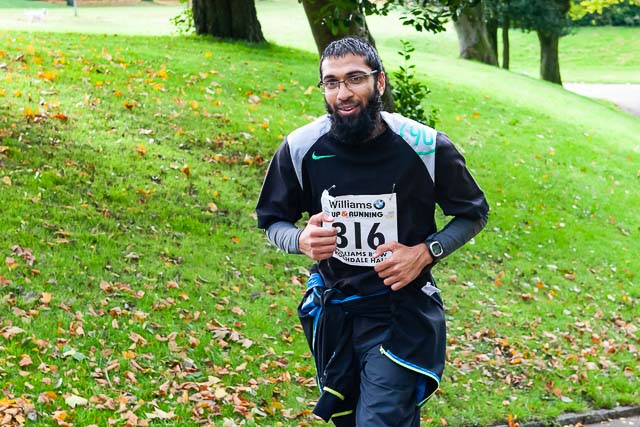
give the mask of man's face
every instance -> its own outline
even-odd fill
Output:
[[[364,57],[349,54],[343,57],[329,57],[324,60],[321,66],[323,82],[334,81],[341,81],[356,76],[365,76],[361,84],[351,84],[348,88],[343,81],[337,89],[331,90],[325,89],[325,99],[327,110],[331,118],[333,135],[342,142],[353,144],[357,144],[365,142],[375,129],[378,120],[380,95],[384,90],[385,85],[384,74],[380,72],[369,76],[365,75],[373,71],[367,64]]]

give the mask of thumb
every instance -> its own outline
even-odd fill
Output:
[[[316,226],[321,227],[323,222],[329,222],[333,221],[333,218],[325,213],[324,212],[320,212],[320,213],[314,215],[309,218],[308,224]]]

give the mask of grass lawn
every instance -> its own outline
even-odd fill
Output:
[[[182,10],[182,6],[141,1],[138,6],[101,7],[79,5],[79,16],[74,16],[73,8],[31,0],[0,0],[0,29],[12,30],[127,34],[140,35],[167,35],[177,33],[169,20]],[[580,28],[561,39],[560,54],[561,73],[565,82],[620,83],[640,83],[640,57],[634,53],[640,51],[640,28],[605,27],[601,28]],[[400,13],[392,13],[386,17],[371,16],[367,18],[370,27],[388,67],[392,67],[401,46],[400,39],[410,40],[417,49],[413,58],[426,69],[439,68],[442,60],[457,60],[458,54],[457,38],[453,29],[437,35],[417,32],[400,24]],[[261,0],[256,3],[261,24],[267,39],[278,44],[315,52],[315,45],[302,7],[297,0]],[[535,34],[512,30],[510,34],[511,42],[511,71],[537,78],[539,74],[539,45]],[[29,24],[24,15],[24,8],[52,7],[45,22]]]
[[[253,210],[268,160],[284,135],[322,113],[315,54],[288,48],[213,42],[204,38],[144,37],[28,32],[0,31],[0,313],[0,381],[0,416],[24,417],[29,425],[256,425],[320,425],[309,413],[317,394],[310,355],[295,315],[309,263],[303,258],[275,252],[256,228]],[[416,56],[433,92],[429,100],[440,108],[440,129],[448,133],[463,152],[492,206],[491,221],[482,235],[439,265],[437,276],[448,311],[448,362],[441,390],[423,410],[423,426],[471,426],[504,423],[510,415],[519,420],[550,419],[564,412],[640,403],[638,314],[640,239],[637,213],[640,145],[640,122],[635,117],[519,74],[425,52]]]
[[[2,72],[0,124],[0,178],[3,198],[0,239],[1,328],[0,376],[5,384],[3,404],[37,420],[38,425],[164,422],[197,425],[204,420],[248,420],[248,425],[314,425],[308,411],[316,394],[309,355],[295,317],[295,307],[304,287],[306,259],[276,253],[254,227],[253,208],[269,156],[287,132],[321,113],[321,93],[309,89],[316,80],[315,55],[274,47],[253,48],[198,39],[0,33]],[[448,259],[438,271],[449,318],[449,363],[441,391],[423,412],[425,425],[467,426],[504,421],[510,413],[519,419],[550,418],[562,412],[640,403],[638,376],[637,260],[640,255],[636,207],[640,201],[637,191],[638,120],[570,94],[553,85],[476,64],[456,61],[447,78],[432,77],[433,100],[441,110],[442,126],[465,153],[493,208],[489,228],[472,244]]]
[[[57,8],[62,6],[41,1],[33,0],[0,0],[0,9],[26,9]],[[3,14],[7,11],[3,10]]]
[[[157,6],[141,2],[142,6],[126,6],[110,7],[88,6],[78,8],[78,16],[74,16],[74,7],[51,5],[42,2],[32,1],[26,1],[26,3],[55,8],[50,9],[44,22],[29,23],[24,13],[26,9],[20,8],[10,8],[0,9],[0,29],[11,31],[18,31],[41,32],[46,31],[83,33],[145,35],[149,36],[158,35],[166,35],[175,33],[175,29],[169,20],[176,15],[183,9],[179,6]],[[15,0],[4,0],[12,2]]]
[[[569,82],[640,83],[640,56],[634,53],[640,51],[640,28],[604,27],[606,28],[580,28],[560,40],[560,61],[563,80]],[[447,32],[436,34],[419,33],[410,28],[400,25],[400,14],[392,13],[387,17],[369,16],[367,21],[380,51],[389,67],[401,46],[400,39],[411,41],[416,48],[415,59],[424,60],[425,69],[440,68],[449,69],[440,65],[443,58],[455,60],[459,54],[457,38],[454,29],[450,28]],[[315,45],[303,10],[296,0],[265,0],[257,2],[259,18],[267,38],[279,44],[298,47],[306,50],[315,51]],[[511,70],[517,73],[531,76],[535,78],[539,77],[539,46],[536,33],[525,33],[513,29],[510,33],[511,43]],[[283,25],[283,19],[286,15],[287,25]]]

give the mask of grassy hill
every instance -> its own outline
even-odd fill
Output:
[[[178,32],[169,20],[185,9],[174,1],[144,1],[124,0],[79,2],[78,16],[74,16],[73,8],[64,6],[62,0],[55,3],[32,0],[0,0],[0,28],[12,31],[66,32],[144,35],[174,35]],[[640,29],[620,27],[576,28],[560,40],[560,60],[562,77],[564,82],[620,83],[640,83],[640,57],[634,53],[640,50]],[[457,38],[453,29],[438,34],[420,33],[400,23],[400,12],[391,12],[388,17],[368,16],[367,21],[383,58],[389,68],[399,57],[395,54],[401,47],[400,39],[410,41],[416,48],[416,59],[424,60],[431,68],[442,61],[455,61],[458,56]],[[270,42],[315,52],[315,46],[302,5],[296,0],[261,0],[256,2],[258,16],[265,36]],[[539,74],[539,44],[535,33],[525,33],[513,29],[510,33],[511,55],[511,71],[537,78]],[[25,15],[25,8],[43,8],[50,8],[45,22],[29,23]]]
[[[640,50],[640,28],[627,27],[574,28],[567,36],[561,38],[559,58],[564,82],[640,83],[640,57],[634,53]],[[399,59],[396,53],[401,47],[400,39],[410,41],[416,49],[415,58],[426,61],[429,69],[441,68],[447,73],[448,65],[441,67],[441,62],[456,61],[459,54],[457,37],[451,25],[448,31],[436,34],[418,32],[411,28],[400,24],[400,12],[391,12],[387,17],[369,16],[367,22],[379,50],[388,67]],[[263,0],[256,3],[259,18],[264,32],[268,40],[284,45],[315,51],[315,46],[303,8],[298,4],[297,0]],[[539,43],[535,33],[524,33],[513,28],[509,33],[511,50],[510,67],[513,72],[539,78]],[[499,45],[499,56],[503,48]]]
[[[283,47],[257,47],[189,38],[0,32],[0,210],[0,342],[1,416],[35,425],[241,425],[317,425],[308,412],[317,396],[312,363],[294,311],[303,290],[308,260],[274,251],[255,227],[253,208],[270,155],[288,132],[322,113],[322,94],[312,86],[317,82],[316,55]],[[477,64],[424,54],[418,58],[433,93],[429,98],[440,110],[440,129],[448,133],[463,152],[492,206],[490,224],[480,236],[440,265],[437,275],[449,317],[448,364],[441,390],[423,411],[425,426],[469,426],[505,422],[510,415],[518,420],[551,418],[563,412],[640,403],[638,367],[639,232],[638,228],[640,121],[609,106],[574,95],[544,82]]]

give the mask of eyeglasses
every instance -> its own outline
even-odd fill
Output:
[[[355,75],[347,78],[343,80],[334,80],[320,81],[317,86],[322,89],[326,92],[331,92],[338,91],[342,82],[348,90],[352,90],[362,86],[367,82],[369,76],[374,75],[380,71],[378,70],[373,70],[373,71],[366,73]]]

